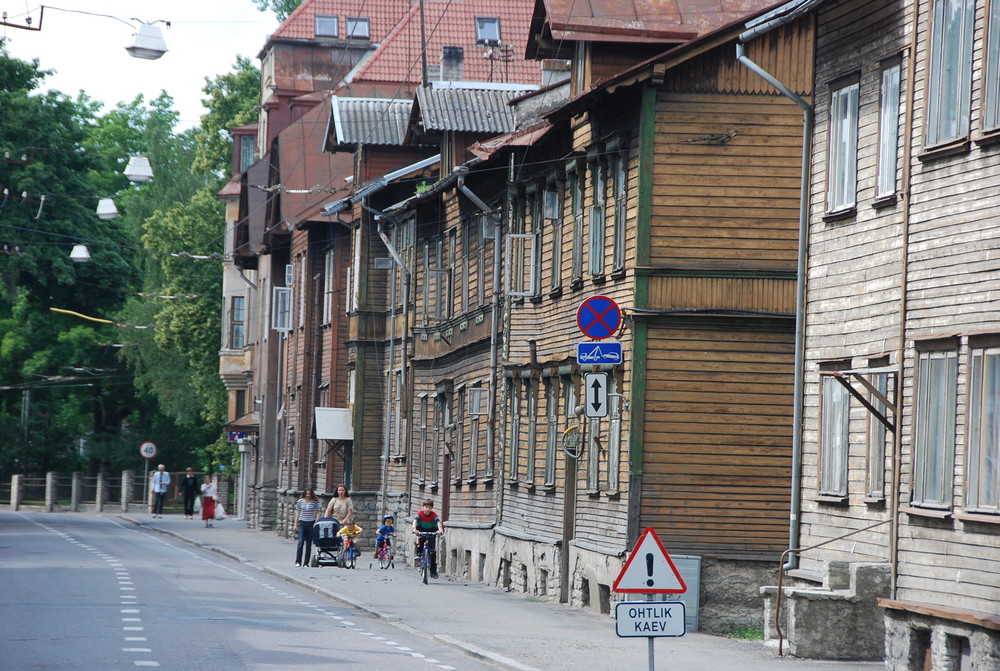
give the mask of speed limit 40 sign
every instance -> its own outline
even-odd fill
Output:
[[[156,456],[158,449],[155,443],[148,441],[141,444],[139,451],[141,456],[146,459],[151,459]]]

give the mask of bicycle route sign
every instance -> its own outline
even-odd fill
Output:
[[[622,317],[620,308],[614,300],[605,296],[590,296],[579,306],[577,313],[577,323],[583,334],[593,340],[601,340],[613,336],[621,324]]]

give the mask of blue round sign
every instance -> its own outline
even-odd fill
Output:
[[[621,323],[621,311],[615,301],[605,296],[592,296],[584,301],[577,310],[577,323],[583,334],[594,340],[600,340],[612,336],[618,329]]]

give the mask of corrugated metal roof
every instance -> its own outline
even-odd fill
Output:
[[[505,133],[515,130],[514,112],[508,103],[512,100],[538,87],[504,87],[500,89],[458,85],[419,87],[416,93],[419,116],[425,131],[457,131],[495,133]]]
[[[412,100],[401,100],[370,98],[350,98],[334,96],[331,100],[331,119],[328,146],[365,144],[384,145],[401,145],[404,140],[412,104]]]

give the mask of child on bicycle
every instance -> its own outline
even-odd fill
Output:
[[[395,536],[396,532],[394,525],[394,517],[390,514],[386,514],[382,520],[382,524],[377,531],[375,546],[375,557],[378,558],[379,554],[383,547],[389,547],[391,544],[390,538]]]
[[[338,531],[338,536],[343,536],[345,540],[350,539],[352,543],[356,539],[360,536],[363,530],[360,526],[355,523],[351,517],[349,517],[343,521],[344,526]]]
[[[423,502],[423,508],[413,518],[413,533],[424,532],[432,532],[439,536],[444,533],[440,516],[433,510],[434,502],[429,499]],[[428,543],[431,564],[430,573],[432,578],[438,578],[436,555],[436,536],[418,536],[417,545],[417,555],[422,552],[424,541]]]

